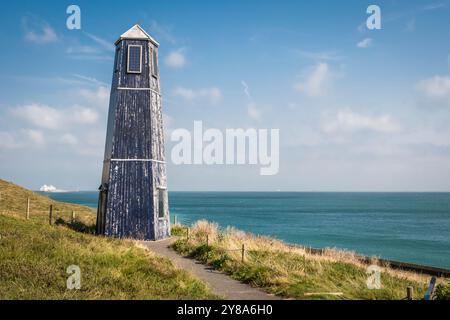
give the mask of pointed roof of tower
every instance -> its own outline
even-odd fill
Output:
[[[125,39],[146,40],[150,41],[157,46],[159,46],[159,43],[148,34],[140,25],[136,24],[131,28],[120,36],[120,37],[116,42],[116,44]]]

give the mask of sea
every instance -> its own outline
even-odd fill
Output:
[[[176,215],[178,222],[188,225],[202,219],[215,222],[221,227],[231,226],[251,233],[273,237],[290,243],[320,248],[337,248],[353,251],[359,254],[394,260],[450,269],[450,193],[357,193],[287,192],[169,192],[170,213],[172,218]],[[43,193],[56,200],[97,208],[97,192]]]

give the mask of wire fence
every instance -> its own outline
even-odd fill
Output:
[[[417,272],[421,274],[425,274],[432,275],[432,277],[428,287],[427,293],[424,298],[426,300],[430,300],[434,299],[436,276],[437,275],[441,277],[447,277],[450,275],[449,270],[411,264],[401,263],[394,261],[378,259],[378,261],[394,269],[404,270]],[[251,251],[247,249],[243,243],[241,248],[236,248],[228,249],[223,247],[219,247],[219,251],[223,253],[232,252],[241,252],[241,263],[247,262],[245,257],[249,258],[248,254]],[[303,247],[306,253],[316,255],[323,255],[326,253],[326,249],[318,249],[310,247]],[[267,265],[268,263],[264,258],[257,255],[251,255],[251,262],[261,265]],[[414,289],[411,285],[406,288],[406,296],[401,300],[414,300]],[[197,241],[199,237],[190,235],[190,228],[186,226],[185,241],[188,242],[195,237]],[[206,234],[203,241],[204,245],[209,246],[211,245],[209,234]],[[362,262],[368,263],[371,261],[370,257],[361,256],[360,258]],[[210,251],[207,251],[207,259],[209,256]],[[200,238],[200,244],[202,241],[200,236]],[[342,296],[342,293],[338,294]]]
[[[244,263],[246,254],[245,244],[242,244],[241,248],[237,249],[228,249],[221,247],[220,250],[224,252],[240,252],[241,254],[241,262]],[[185,237],[186,242],[189,242],[190,240],[190,231],[189,227],[186,227],[185,230],[186,230]],[[206,234],[204,237],[204,244],[209,247],[210,245],[210,241],[209,234]],[[176,218],[173,219],[176,221]]]
[[[389,260],[378,259],[379,261],[395,269],[399,269],[434,275],[429,285],[425,299],[431,300],[434,293],[436,280],[435,275],[442,277],[450,277],[450,270],[397,262]],[[54,204],[50,204],[47,210],[31,210],[31,199],[27,198],[25,210],[24,211],[25,217],[28,221],[33,215],[41,214],[46,215],[48,214],[48,221],[51,226],[61,219],[65,222],[63,218],[69,217],[69,222],[73,223],[77,222],[77,212],[74,210],[67,210],[55,208]],[[247,254],[250,252],[243,243],[240,248],[236,248],[228,249],[223,247],[219,247],[221,252],[240,252],[241,263],[245,263]],[[308,254],[323,255],[326,251],[326,249],[317,249],[310,247],[303,247]],[[409,286],[407,289],[407,294],[404,300],[413,300],[414,293],[413,288]],[[256,255],[252,255],[252,261],[259,264],[266,264],[266,262]],[[192,237],[190,233],[190,228],[186,227],[185,239],[188,243]],[[20,211],[14,210],[2,210],[1,212],[5,214],[20,214]],[[203,240],[207,247],[211,246],[209,234],[206,234]],[[359,258],[363,261],[367,262],[372,259],[369,257],[360,256]],[[174,225],[177,225],[177,216],[174,214]],[[210,251],[207,251],[207,259],[209,256]],[[197,234],[194,238],[198,239]],[[86,211],[80,211],[84,213]]]
[[[73,210],[61,209],[57,207],[53,204],[48,205],[48,209],[40,209],[44,206],[41,204],[38,205],[39,209],[32,209],[32,198],[27,198],[24,204],[23,209],[15,210],[6,209],[0,210],[0,212],[4,214],[23,215],[26,220],[29,220],[34,217],[38,217],[41,218],[47,216],[49,224],[51,225],[58,221],[62,220],[68,222],[64,219],[68,219],[71,224],[77,221],[81,213],[83,215],[88,213],[88,210]]]

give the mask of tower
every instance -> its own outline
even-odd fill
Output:
[[[170,236],[165,154],[158,63],[158,43],[138,25],[135,25],[117,40],[112,84],[111,89],[106,142],[97,218],[97,233],[108,236],[144,240],[158,240]]]

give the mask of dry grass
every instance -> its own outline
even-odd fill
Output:
[[[177,299],[216,299],[204,283],[195,279],[186,272],[175,268],[169,260],[135,246],[133,241],[105,238],[89,234],[95,221],[95,211],[85,207],[58,202],[7,182],[0,179],[0,299]],[[66,268],[71,265],[78,265],[81,270],[81,290],[68,290],[66,286],[67,277]],[[52,226],[48,225],[48,213],[45,209],[51,204],[55,206],[58,223]],[[25,220],[26,197],[32,198],[31,219]],[[65,212],[69,219],[72,209],[77,212],[77,223],[70,223],[63,221]],[[83,233],[75,230],[89,231]]]
[[[230,273],[233,277],[263,288],[269,292],[292,298],[307,299],[315,298],[336,299],[401,299],[406,296],[406,286],[413,286],[416,296],[423,296],[430,277],[415,273],[393,269],[385,265],[381,265],[376,257],[370,262],[381,267],[382,286],[381,290],[369,290],[366,285],[367,277],[366,270],[368,266],[355,253],[331,248],[327,249],[321,254],[312,254],[308,248],[289,245],[281,241],[268,237],[258,236],[229,227],[223,230],[219,229],[217,224],[204,221],[199,221],[190,228],[189,235],[189,243],[182,239],[173,246],[180,253],[192,256],[211,264],[219,269]],[[343,292],[343,296],[322,295],[316,296],[309,296],[310,292]],[[245,243],[245,262],[241,264],[241,245]],[[209,246],[206,246],[206,235],[208,235]],[[185,235],[179,226],[179,235]]]
[[[228,227],[221,233],[217,224],[209,222],[204,219],[195,223],[190,230],[191,233],[196,241],[204,241],[206,234],[209,234],[209,240],[211,244],[217,244],[224,249],[239,248],[244,244],[247,251],[257,251],[295,254],[310,259],[323,262],[342,262],[352,264],[358,267],[367,267],[367,263],[362,261],[358,255],[354,252],[333,248],[325,248],[322,254],[314,254],[310,253],[310,249],[306,247],[291,245],[279,240],[265,236],[259,236],[239,230],[233,227]],[[389,268],[389,265],[381,263],[377,257],[372,257],[369,265],[376,265],[380,267],[382,271],[398,277],[420,282],[425,282],[429,281],[429,276],[420,274],[414,272]],[[234,256],[240,256],[236,249]]]
[[[58,202],[7,182],[0,180],[0,286],[0,298],[13,299],[145,299],[194,299],[213,298],[205,286],[185,273],[176,269],[166,260],[145,252],[129,241],[101,238],[67,229],[90,230],[95,223],[95,211],[85,207]],[[417,298],[423,296],[429,278],[418,274],[390,269],[387,265],[382,267],[382,288],[378,290],[368,290],[366,284],[366,265],[353,253],[328,248],[321,256],[309,253],[308,248],[288,245],[281,241],[267,237],[256,236],[233,228],[220,230],[217,225],[206,221],[199,221],[190,230],[190,241],[178,240],[173,247],[180,253],[192,256],[228,273],[233,277],[281,296],[300,299],[404,299],[407,286],[413,286]],[[65,290],[65,268],[71,264],[79,264],[85,272],[84,290],[75,292]],[[48,226],[48,208],[51,203],[54,207],[56,218],[62,218],[58,226]],[[25,220],[26,198],[31,198],[31,221]],[[77,212],[77,224],[66,224],[62,219],[69,219],[72,210]],[[173,227],[173,234],[184,237],[186,233],[182,226]],[[314,292],[325,293],[343,292],[342,296],[324,294],[310,296]],[[245,262],[241,263],[241,245],[245,243]],[[207,234],[210,246],[205,246]]]
[[[177,299],[215,299],[205,284],[193,278],[186,272],[175,268],[169,260],[148,251],[136,247],[132,241],[113,239],[95,236],[74,231],[62,226],[50,226],[37,221],[28,221],[24,219],[0,214],[0,299]],[[81,271],[81,290],[68,290],[66,284],[68,276],[66,270],[69,265],[79,266]]]
[[[74,210],[78,221],[88,226],[93,226],[96,221],[96,212],[94,209],[79,205],[60,202],[56,201],[32,191],[18,186],[12,183],[0,179],[0,215],[1,213],[18,217],[25,217],[27,208],[27,199],[30,198],[30,219],[34,221],[48,221],[49,211],[50,205],[53,205],[53,216],[55,220],[59,218],[69,221]]]

